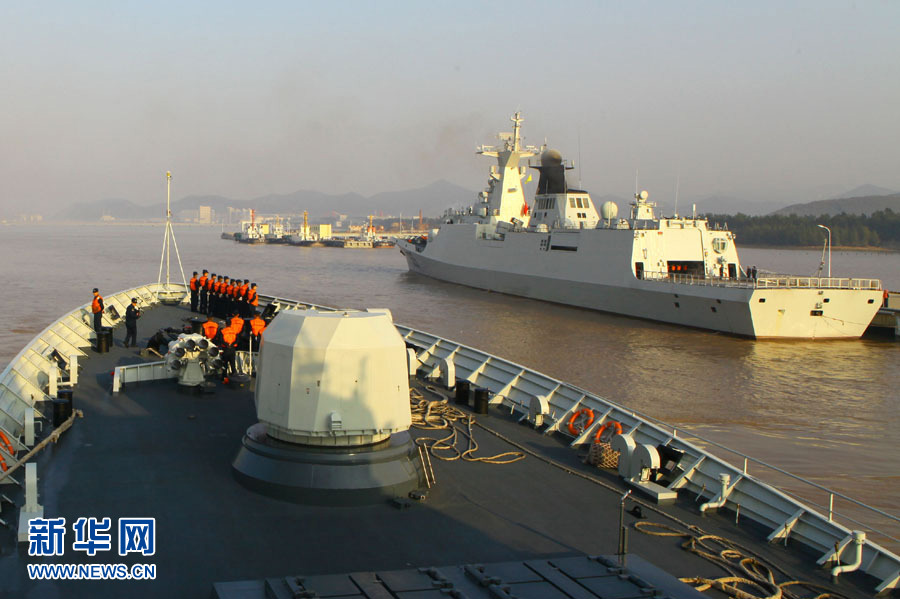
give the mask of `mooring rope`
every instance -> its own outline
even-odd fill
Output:
[[[418,437],[415,442],[426,449],[433,457],[446,461],[462,460],[492,464],[510,464],[526,458],[523,452],[511,451],[489,456],[475,456],[479,446],[474,436],[473,427],[475,423],[474,417],[449,404],[449,399],[438,391],[429,386],[427,390],[442,399],[430,400],[416,389],[410,389],[410,395],[412,418],[412,426],[421,430],[447,430],[449,434],[440,438],[426,436]],[[469,443],[464,451],[457,446],[460,441],[460,437],[464,437]]]

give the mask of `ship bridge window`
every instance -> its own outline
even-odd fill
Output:
[[[576,206],[576,202],[575,198],[569,198],[570,207],[573,208],[577,207]]]
[[[724,252],[728,247],[728,243],[727,239],[723,238],[714,238],[712,241],[712,246],[715,252],[720,254]]]
[[[541,198],[537,200],[535,210],[546,210],[555,209],[555,198]]]
[[[590,202],[589,198],[583,198],[584,208],[590,208]]]
[[[582,208],[583,207],[582,198],[578,197],[580,198],[576,198],[576,205],[578,208]]]

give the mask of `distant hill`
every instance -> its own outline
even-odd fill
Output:
[[[117,219],[130,220],[142,220],[150,217],[147,206],[141,206],[124,199],[104,199],[91,202],[80,202],[68,207],[53,217],[57,219],[89,221],[99,220],[106,215]],[[164,207],[155,209],[158,216],[164,214]]]
[[[184,210],[196,210],[198,206],[209,206],[220,213],[229,207],[241,209],[253,208],[262,214],[276,214],[299,213],[305,210],[314,218],[327,216],[337,213],[359,217],[371,214],[400,215],[416,216],[421,208],[424,216],[439,216],[446,208],[463,206],[473,203],[475,192],[442,180],[420,188],[380,193],[367,197],[354,193],[330,194],[309,190],[299,190],[289,194],[272,194],[248,200],[238,200],[216,195],[202,195],[188,196],[172,202],[173,215]],[[84,202],[66,208],[53,217],[58,220],[94,221],[108,215],[118,220],[136,220],[159,219],[164,215],[164,205],[139,206],[125,199],[106,199],[92,202]]]
[[[870,215],[875,212],[884,210],[889,208],[895,212],[900,212],[900,193],[894,193],[890,195],[880,195],[860,197],[839,198],[791,205],[776,211],[772,214],[781,215],[789,215],[794,214],[801,216],[837,215],[841,213],[863,215]]]
[[[829,199],[840,199],[859,198],[873,196],[884,196],[897,194],[898,191],[885,188],[869,184],[865,184],[838,195],[833,196]]]
[[[697,214],[735,214],[760,215],[767,214],[784,206],[784,202],[772,201],[754,201],[728,196],[710,196],[699,200],[689,201],[685,205],[679,206],[680,213],[687,215],[691,213],[691,203],[697,204]]]

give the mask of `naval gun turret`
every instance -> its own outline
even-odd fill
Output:
[[[282,499],[307,503],[334,505],[371,503],[407,494],[425,483],[409,432],[411,418],[406,347],[387,310],[323,312],[312,310],[288,310],[280,312],[266,329],[258,364],[255,400],[259,423],[249,427],[232,467],[238,480],[253,490]]]

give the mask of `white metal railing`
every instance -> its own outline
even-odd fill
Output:
[[[733,278],[671,273],[656,271],[642,271],[641,280],[666,282],[690,285],[718,287],[728,287],[770,289],[774,288],[823,289],[882,290],[882,284],[881,279],[821,277],[811,277],[788,275],[769,275],[755,279],[745,278]]]
[[[400,325],[395,325],[405,340],[417,349],[418,358],[426,375],[436,375],[446,361],[451,360],[457,378],[487,388],[495,394],[491,404],[501,404],[527,418],[534,398],[543,397],[550,407],[549,424],[545,431],[569,435],[561,426],[577,409],[588,408],[601,415],[588,430],[582,432],[572,443],[577,444],[590,437],[604,421],[612,419],[621,423],[638,444],[664,445],[686,452],[680,463],[686,469],[669,485],[672,490],[682,489],[699,497],[714,497],[720,487],[719,476],[727,472],[735,482],[727,497],[726,506],[737,514],[771,528],[770,540],[786,540],[790,536],[823,553],[820,562],[840,560],[840,553],[851,540],[851,530],[834,519],[838,517],[862,529],[879,534],[897,547],[900,540],[871,521],[880,519],[892,527],[900,524],[898,517],[710,440],[685,431],[580,389],[519,365],[454,342]],[[869,538],[864,546],[863,570],[881,581],[875,592],[896,587],[900,578],[900,557]],[[827,516],[819,512],[809,499],[778,489],[748,472],[751,463],[783,475],[818,493],[827,493]],[[742,469],[689,443],[685,438],[692,438],[721,449],[744,463]],[[834,508],[835,498],[845,501],[867,516],[855,516],[837,512]]]
[[[49,384],[51,369],[58,365],[50,356],[55,350],[67,361],[71,355],[86,355],[83,350],[91,345],[95,335],[91,325],[90,304],[84,304],[50,324],[15,356],[0,374],[0,429],[15,443],[21,445],[20,439],[24,431],[25,414],[29,411],[38,412],[34,404],[51,398],[43,391]],[[131,297],[138,297],[147,307],[158,303],[156,293],[163,285],[149,284],[114,293],[105,298],[106,305],[118,307],[129,305]],[[102,315],[103,326],[116,326],[124,316],[124,310],[119,310],[119,318],[115,318],[107,312]],[[187,290],[183,284],[169,284],[169,290]]]
[[[586,438],[606,420],[613,419],[622,423],[636,442],[667,446],[686,452],[680,464],[690,464],[670,486],[673,490],[683,489],[699,496],[715,496],[720,474],[729,473],[736,482],[725,504],[740,514],[771,528],[775,539],[794,537],[809,546],[825,552],[820,561],[840,560],[840,550],[850,542],[851,531],[835,520],[835,515],[898,542],[896,538],[872,525],[834,510],[835,497],[895,525],[900,522],[895,516],[695,434],[684,431],[576,387],[503,359],[431,334],[397,324],[396,328],[409,344],[417,348],[417,356],[424,368],[434,374],[445,360],[452,361],[458,377],[487,388],[495,394],[492,403],[504,405],[527,416],[535,397],[545,397],[551,411],[545,433],[558,431],[567,435],[559,426],[577,409],[588,407],[603,415],[573,443]],[[45,396],[31,396],[39,370],[33,367],[34,362],[41,363],[30,351],[45,357],[52,351],[54,339],[65,339],[68,346],[88,347],[93,333],[88,326],[89,307],[85,304],[52,324],[19,353],[0,375],[0,429],[19,437],[24,413]],[[896,587],[900,578],[900,557],[870,539],[864,545],[863,570],[880,580],[877,592]],[[750,463],[772,470],[821,493],[828,493],[828,516],[823,515],[808,505],[809,501],[765,483],[747,471]],[[148,305],[156,304],[156,285],[151,284],[114,294],[111,298],[121,302],[133,296],[141,297]],[[333,312],[338,309],[266,295],[260,298],[282,309],[314,309]],[[718,448],[743,461],[742,469],[708,453],[685,440],[686,436]],[[44,335],[59,327],[64,336]]]

